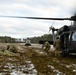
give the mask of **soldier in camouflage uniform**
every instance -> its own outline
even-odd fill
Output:
[[[61,42],[59,38],[60,37],[57,37],[53,44],[53,46],[54,46],[56,50],[61,50]]]
[[[16,53],[18,52],[15,46],[12,46],[8,45],[7,48],[7,50],[11,52]]]
[[[12,46],[10,49],[11,52],[16,53],[18,52],[15,46]]]
[[[50,46],[49,42],[46,41],[42,47],[42,49],[43,49],[48,53],[49,48],[50,50]]]
[[[9,50],[10,46],[11,45],[7,45],[7,50]]]

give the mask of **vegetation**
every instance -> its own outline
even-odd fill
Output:
[[[0,36],[0,43],[12,43],[23,42],[27,40],[25,39],[24,38],[22,42],[20,37],[18,40],[17,38],[12,38],[8,36]],[[32,44],[33,43],[39,43],[40,40],[49,40],[47,41],[52,40],[52,34],[44,34],[44,35],[36,37],[37,36],[29,38]]]
[[[13,38],[6,36],[0,36],[0,43],[14,43],[15,42],[15,38]]]
[[[30,38],[31,42],[34,43],[38,43],[40,39],[41,40],[52,40],[52,34],[44,34],[44,35],[36,37],[34,37]]]

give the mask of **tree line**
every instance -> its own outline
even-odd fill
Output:
[[[12,38],[8,36],[0,36],[0,43],[14,43],[15,42],[15,38]]]
[[[23,39],[23,41],[21,41],[21,38],[17,39],[18,38],[13,38],[9,36],[0,36],[0,43],[15,43],[19,42],[17,43],[21,42],[25,42],[27,38]],[[45,34],[41,36],[29,37],[29,38],[31,42],[32,43],[39,43],[40,40],[48,40],[48,41],[52,40],[52,34]]]
[[[52,34],[44,34],[44,35],[36,37],[37,36],[30,38],[29,38],[32,44],[33,43],[39,43],[40,40],[48,40],[49,41],[53,39],[52,36]]]

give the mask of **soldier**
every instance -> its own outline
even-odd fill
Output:
[[[54,46],[56,50],[61,50],[61,42],[59,38],[60,37],[57,37],[53,44],[53,46]]]
[[[9,50],[10,46],[11,45],[7,45],[7,50]]]
[[[18,52],[15,46],[13,46],[9,48],[9,52],[10,51],[14,53],[17,53]]]
[[[50,45],[48,41],[46,41],[42,47],[42,49],[43,49],[48,53],[49,48],[50,50]]]

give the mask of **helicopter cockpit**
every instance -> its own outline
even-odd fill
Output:
[[[72,40],[75,41],[76,41],[76,32],[74,32],[72,36]]]

